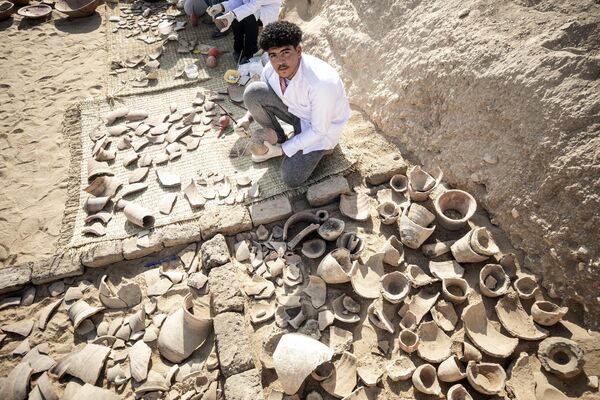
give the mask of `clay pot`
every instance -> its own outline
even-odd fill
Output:
[[[311,212],[307,211],[302,211],[294,214],[287,219],[284,225],[283,230],[282,238],[284,241],[288,239],[288,232],[291,226],[297,223],[302,222],[317,224],[324,222],[329,216],[327,212],[323,210],[321,210],[316,213]]]
[[[480,262],[486,260],[489,256],[480,254],[474,251],[471,245],[471,237],[474,231],[470,231],[461,238],[454,243],[451,247],[451,251],[454,258],[457,262],[462,263],[471,263]]]
[[[453,305],[441,299],[430,311],[433,319],[440,328],[447,332],[453,331],[458,321],[458,315],[457,315]]]
[[[450,338],[438,327],[436,323],[432,321],[420,323],[417,333],[419,335],[420,341],[417,351],[420,358],[431,363],[439,363],[451,356],[451,348],[452,342]]]
[[[350,281],[352,270],[352,263],[350,259],[350,252],[344,248],[337,248],[324,257],[319,264],[317,269],[317,273],[326,283],[331,284],[344,283]]]
[[[342,214],[354,220],[361,221],[367,220],[370,214],[369,196],[362,193],[350,193],[348,194],[341,194],[340,199],[339,209]]]
[[[445,300],[449,301],[455,304],[460,304],[467,300],[470,289],[467,281],[461,278],[448,278],[442,280],[442,294]]]
[[[546,326],[551,326],[555,324],[561,320],[568,311],[568,307],[560,307],[552,302],[546,301],[536,301],[531,308],[531,314],[534,321],[541,325]]]
[[[404,261],[404,249],[402,243],[396,238],[398,237],[391,235],[393,236],[389,237],[382,247],[380,253],[384,253],[383,263],[393,266],[397,266],[401,265]]]
[[[322,239],[316,239],[305,241],[302,245],[301,251],[303,255],[309,258],[314,259],[318,258],[322,256],[326,250],[326,242]]]
[[[437,373],[440,381],[446,382],[450,383],[460,381],[466,377],[466,371],[464,365],[459,361],[457,357],[453,355],[448,358],[441,363],[438,367]]]
[[[403,211],[400,217],[399,228],[401,242],[406,246],[412,249],[416,249],[429,238],[435,229],[435,226],[428,228],[420,225],[411,220],[407,214],[409,209]]]
[[[150,211],[139,205],[135,203],[129,202],[125,207],[123,211],[128,221],[140,227],[145,228],[151,228],[154,224],[155,220]]]
[[[410,285],[408,280],[405,275],[398,271],[395,271],[382,276],[380,280],[381,286],[381,293],[384,299],[393,304],[398,304],[403,301],[410,291]]]
[[[430,173],[426,172],[419,166],[415,166],[408,169],[407,174],[408,181],[407,190],[412,201],[425,201],[441,180],[443,176],[443,172],[437,167]]]
[[[410,358],[405,356],[401,356],[387,364],[386,369],[387,375],[389,379],[395,382],[400,381],[404,381],[410,379],[412,375],[416,368],[414,364]]]
[[[528,276],[524,276],[519,278],[513,282],[513,286],[519,297],[524,300],[528,300],[534,298],[537,292],[539,292],[539,288],[536,281],[534,277]]]
[[[456,384],[449,388],[449,389],[446,396],[448,400],[473,400],[472,396],[470,395],[463,385],[459,384]]]
[[[105,310],[102,308],[93,307],[83,300],[79,300],[73,304],[69,307],[68,312],[69,317],[73,324],[75,331],[83,321],[99,312]]]
[[[406,176],[401,174],[397,174],[393,176],[392,176],[389,182],[391,188],[394,192],[398,193],[402,193],[406,191],[408,186],[408,180]]]
[[[427,394],[439,396],[441,395],[441,388],[438,381],[435,368],[429,364],[424,364],[416,368],[412,375],[412,381],[414,386],[416,390],[422,393]]]
[[[483,394],[490,395],[495,395],[500,393],[504,389],[506,380],[506,373],[502,367],[498,364],[492,363],[480,363],[478,364],[473,361],[469,361],[467,368],[467,378],[472,387],[477,391]]]
[[[414,332],[408,329],[402,329],[399,335],[398,340],[398,344],[400,348],[404,351],[408,353],[412,353],[418,349],[419,343],[419,336]]]
[[[98,161],[93,158],[88,158],[87,169],[88,182],[93,181],[95,177],[102,176],[114,176],[114,172],[111,169],[106,162],[102,162]]]
[[[434,278],[425,273],[421,268],[414,264],[409,264],[406,269],[406,276],[410,281],[413,287],[417,288],[420,287],[425,286],[438,281],[439,279]]]
[[[350,303],[354,303],[358,305],[353,299],[343,293],[342,295],[333,300],[332,304],[332,308],[335,319],[345,323],[355,323],[360,321],[360,317],[357,312],[360,311],[360,307],[357,311],[350,311],[346,305],[346,304]]]
[[[445,229],[453,231],[458,230],[466,226],[468,220],[472,217],[476,210],[477,204],[474,198],[468,193],[461,190],[448,190],[434,199],[434,206],[437,216],[438,221]]]
[[[383,254],[376,254],[371,256],[364,265],[358,261],[354,261],[354,265],[352,271],[351,283],[355,293],[364,298],[371,299],[379,298],[381,286],[380,281],[384,274],[383,261]]]
[[[493,239],[490,232],[484,227],[480,227],[473,230],[470,239],[470,243],[471,247],[475,252],[479,254],[488,256],[492,256],[496,254],[500,251]]]
[[[357,383],[357,358],[351,353],[345,351],[337,362],[335,362],[335,369],[333,375],[321,383],[322,387],[330,394],[337,398],[343,398],[349,396],[353,391]],[[297,361],[293,360],[289,361],[293,363]]]
[[[509,337],[504,335],[497,330],[487,317],[483,302],[479,302],[465,307],[462,314],[463,325],[466,333],[475,346],[485,353],[494,357],[501,358],[506,358],[510,356],[515,349],[519,341],[518,339]]]
[[[576,342],[568,339],[557,337],[551,337],[541,342],[538,349],[538,357],[545,370],[549,372],[557,375],[563,378],[572,378],[580,374],[583,368],[585,362],[583,352]]]
[[[510,279],[500,264],[487,264],[480,270],[479,279],[479,287],[482,294],[488,297],[499,297],[506,293],[510,284]]]
[[[350,259],[355,261],[359,257],[363,250],[365,245],[364,240],[352,232],[346,232],[339,237],[336,242],[336,247],[341,248],[346,248],[350,253]]]
[[[391,202],[385,202],[380,204],[377,208],[378,213],[381,220],[384,225],[389,225],[394,224],[397,220],[400,214],[400,210],[395,203]]]
[[[345,227],[344,221],[336,218],[330,218],[321,224],[318,230],[318,234],[324,239],[328,241],[332,241],[337,239],[342,233]]]
[[[532,318],[524,309],[516,293],[508,293],[497,302],[495,307],[498,318],[506,330],[513,336],[526,340],[540,340],[548,337],[548,331],[540,328],[535,324]]]

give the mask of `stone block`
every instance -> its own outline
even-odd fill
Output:
[[[223,265],[230,261],[229,252],[225,238],[222,234],[218,234],[211,239],[203,243],[200,248],[202,256],[203,267],[207,270]]]
[[[202,240],[200,224],[201,226],[201,220],[194,220],[192,221],[188,221],[181,223],[171,224],[157,229],[160,233],[164,247],[172,247],[182,245],[193,242],[197,242]]]
[[[33,263],[31,279],[32,283],[37,285],[46,283],[65,278],[79,276],[84,273],[84,267],[81,262],[79,249],[70,249],[64,253],[45,260],[38,261]]]
[[[240,284],[234,264],[228,263],[225,265],[211,269],[208,276],[209,290],[211,297],[211,305],[213,314],[219,314],[225,312],[244,312],[244,299],[240,289]]]
[[[227,400],[264,400],[263,390],[262,389],[260,375],[256,369],[252,369],[232,376],[225,381],[224,390],[224,395]]]
[[[341,194],[350,192],[350,188],[347,179],[342,176],[333,176],[319,183],[309,187],[306,196],[309,203],[312,207],[319,207],[330,203],[338,199]]]
[[[216,343],[222,373],[227,378],[240,373],[254,368],[251,349],[249,339],[244,326],[244,318],[242,314],[231,312],[227,312],[214,316],[213,321]]]
[[[389,153],[377,159],[377,160],[369,169],[365,174],[367,183],[373,185],[377,185],[388,182],[393,175],[400,174],[405,174],[408,166],[406,162],[399,153]]]
[[[267,224],[276,221],[285,219],[292,214],[292,208],[289,199],[285,196],[279,196],[272,199],[250,205],[250,213],[254,226],[258,226],[262,224]]]
[[[225,235],[233,235],[237,233],[252,229],[252,222],[247,207],[240,205],[233,206],[213,206],[205,209],[198,220],[203,240],[209,239],[218,233]]]
[[[131,237],[123,240],[123,255],[126,260],[130,260],[139,258],[158,252],[164,248],[161,240],[161,236],[154,231],[150,233],[149,242],[150,242],[148,247],[142,247],[137,244],[138,236]]]
[[[20,289],[31,281],[32,263],[28,262],[20,265],[11,266],[0,269],[0,294],[16,291]]]
[[[123,252],[123,242],[120,240],[112,240],[110,241],[104,241],[87,245],[81,248],[81,262],[84,266],[93,268],[104,267],[121,261],[124,259]]]

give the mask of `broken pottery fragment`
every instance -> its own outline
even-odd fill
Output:
[[[577,343],[571,340],[559,337],[551,337],[542,341],[539,346],[537,355],[544,369],[549,372],[559,376],[564,379],[572,378],[578,375],[582,372],[585,361],[583,352]]]
[[[93,315],[97,314],[99,312],[103,311],[103,307],[93,307],[83,300],[79,300],[71,305],[68,311],[68,315],[73,324],[75,330],[85,320]]]
[[[531,315],[534,321],[539,324],[545,326],[550,326],[554,325],[561,320],[568,311],[568,307],[560,307],[552,302],[546,301],[536,301],[531,308]]]
[[[123,124],[118,125],[112,126],[107,128],[107,131],[110,136],[120,136],[124,134],[125,132],[129,131],[129,127]]]
[[[127,167],[135,162],[139,157],[139,155],[135,152],[132,150],[123,155],[123,162],[122,162],[124,167]]]
[[[348,310],[345,306],[344,301],[347,297],[348,299],[353,300],[352,298],[344,294],[342,294],[335,299],[332,303],[332,308],[335,319],[345,323],[355,323],[359,321],[360,317],[357,312],[352,312]],[[345,304],[350,304],[347,300]]]
[[[171,362],[178,363],[189,357],[195,349],[202,345],[212,331],[212,319],[201,317],[193,310],[194,306],[192,295],[188,294],[184,298],[182,307],[167,317],[162,326],[158,340],[158,348],[161,355]]]
[[[301,334],[291,333],[282,336],[273,355],[273,364],[278,377],[285,393],[291,395],[297,393],[305,379],[310,375],[313,370],[323,363],[330,361],[333,355],[333,351],[328,347],[322,343],[310,337]]]
[[[22,362],[13,368],[6,378],[4,378],[0,387],[0,398],[7,400],[22,400],[27,398],[27,394],[29,391],[29,386],[32,373],[32,370],[27,362]]]
[[[143,120],[148,117],[148,113],[144,110],[139,109],[141,110],[130,110],[125,117],[128,121],[138,121]]]
[[[328,361],[326,361],[314,369],[311,374],[311,377],[317,381],[320,382],[330,377],[333,372],[334,368],[334,366],[332,362]]]
[[[506,373],[500,364],[490,363],[476,363],[473,361],[469,361],[467,368],[467,378],[472,387],[479,392],[488,395],[495,395],[500,393],[504,389],[506,380]]]
[[[421,250],[424,255],[429,258],[435,258],[447,253],[451,251],[451,246],[456,242],[452,240],[452,241],[437,242],[429,244],[424,244],[421,246]]]
[[[337,239],[342,233],[344,231],[345,225],[344,221],[336,218],[330,218],[323,222],[318,229],[319,236],[324,239],[328,241],[333,241]]]
[[[459,263],[469,263],[480,262],[499,252],[499,249],[493,240],[488,230],[484,227],[480,227],[472,230],[465,235],[451,246],[451,250],[454,257]]]
[[[398,304],[402,302],[408,294],[410,290],[410,285],[408,280],[405,275],[398,271],[395,271],[382,276],[380,280],[381,286],[381,293],[384,299],[393,304]]]
[[[495,307],[498,318],[506,330],[512,335],[519,338],[527,340],[540,340],[548,337],[548,331],[539,327],[534,323],[532,318],[524,309],[516,293],[508,293],[497,302]]]
[[[477,208],[477,204],[474,198],[467,192],[453,189],[445,192],[435,198],[434,202],[434,206],[437,216],[439,222],[445,229],[453,231],[463,228],[474,214]]]
[[[467,300],[468,295],[471,290],[466,280],[459,278],[448,278],[442,280],[442,294],[445,300],[449,301],[455,304],[460,304]]]
[[[45,400],[59,400],[58,396],[51,381],[48,376],[48,373],[44,372],[36,381],[36,386],[29,395],[29,399],[34,400],[34,399]]]
[[[120,194],[122,198],[126,197],[139,192],[146,190],[149,186],[145,183],[141,182],[136,182],[138,183],[131,183],[124,187]]]
[[[325,302],[326,297],[327,293],[327,286],[323,280],[317,276],[313,275],[308,275],[308,286],[302,291],[310,297],[310,300],[314,308],[316,309],[322,306]]]
[[[96,178],[100,176],[113,176],[114,173],[107,163],[98,161],[93,158],[89,158],[87,165],[87,172],[88,182],[92,181]]]
[[[408,183],[407,186],[407,191],[412,201],[425,201],[433,190],[439,183],[443,177],[443,173],[440,168],[436,167],[430,173],[425,171],[419,166],[413,166],[408,169],[407,174]]]
[[[414,288],[417,288],[431,284],[440,280],[432,277],[427,274],[418,266],[414,264],[409,264],[406,269],[406,277],[410,280],[411,284]]]
[[[158,204],[158,208],[161,213],[166,215],[170,214],[175,204],[177,197],[177,193],[166,193],[160,199]]]
[[[487,317],[483,302],[479,302],[468,306],[463,310],[461,318],[467,335],[471,340],[475,346],[485,353],[494,357],[507,358],[515,349],[519,341],[518,339],[508,337],[497,331]]]
[[[456,384],[449,388],[446,396],[448,400],[473,400],[472,396],[470,395],[463,385],[459,384]]]
[[[19,356],[23,356],[30,352],[31,348],[30,343],[28,338],[27,338],[21,342],[12,352],[11,354],[14,355]]]
[[[412,381],[415,388],[418,391],[425,394],[429,394],[439,396],[441,395],[441,388],[438,381],[436,371],[434,367],[430,364],[423,364],[416,368],[412,375]]]
[[[439,296],[439,292],[434,290],[421,289],[417,294],[405,300],[404,307],[399,310],[398,314],[404,318],[409,312],[413,314],[415,319],[415,323],[418,324],[421,320],[429,311],[433,307]]]
[[[143,181],[146,177],[148,173],[149,169],[148,167],[142,167],[135,169],[128,179],[129,184],[137,183]],[[122,194],[123,197],[127,194]],[[129,194],[132,192],[128,193]]]
[[[237,261],[242,262],[250,259],[250,250],[249,245],[247,240],[243,240],[234,244],[234,257],[235,257]]]
[[[193,179],[192,179],[189,185],[184,188],[184,193],[189,203],[192,208],[199,207],[203,206],[206,202],[206,200],[200,193],[196,184]]]
[[[393,360],[387,364],[386,369],[387,374],[388,378],[395,382],[409,380],[416,368],[414,364],[410,358],[405,356],[401,356]]]
[[[392,190],[397,193],[402,193],[406,191],[408,186],[408,180],[406,176],[401,174],[395,174],[397,175],[393,175],[390,179],[389,184]]]
[[[84,220],[85,224],[90,223],[96,221],[101,223],[105,226],[112,218],[112,213],[110,212],[99,212],[99,213],[88,215]]]
[[[371,256],[364,265],[358,261],[355,261],[352,270],[351,283],[355,293],[364,298],[371,299],[379,298],[382,287],[380,281],[384,275],[383,258],[383,254],[376,254]]]
[[[339,360],[334,363],[335,368],[331,376],[327,379],[321,382],[321,386],[330,394],[339,398],[349,396],[353,391],[357,383],[357,359],[353,354],[346,351]]]
[[[91,225],[85,226],[81,229],[81,233],[84,235],[90,235],[99,237],[100,236],[104,236],[106,233],[106,228],[102,223],[98,222],[92,224]]]
[[[104,117],[106,125],[110,125],[116,121],[117,119],[125,117],[129,112],[129,109],[126,107],[120,107],[115,109],[114,109],[106,114],[105,115]]]
[[[259,301],[251,306],[250,311],[250,318],[252,323],[255,324],[261,323],[270,319],[274,316],[276,308],[274,304],[263,301]]]
[[[100,148],[97,152],[94,158],[98,161],[102,162],[103,161],[111,161],[115,159],[116,157],[116,150],[108,150]]]
[[[420,247],[435,230],[435,225],[430,228],[429,227],[420,225],[409,218],[408,214],[410,210],[416,208],[417,204],[413,203],[409,208],[403,211],[400,217],[399,228],[401,242],[406,246],[412,249],[416,249]],[[415,215],[419,214],[414,213]]]
[[[331,284],[344,283],[351,280],[352,269],[353,265],[350,259],[350,252],[344,248],[336,248],[322,259],[317,268],[317,273],[326,283]]]
[[[291,251],[292,250],[306,237],[312,233],[318,230],[319,226],[319,224],[310,224],[302,230],[288,242],[288,247]]]
[[[370,214],[369,196],[365,194],[361,193],[350,193],[348,194],[341,194],[339,208],[341,213],[346,216],[354,220],[361,221],[366,221]]]
[[[109,347],[96,344],[88,343],[82,350],[75,353],[71,353],[61,360],[56,365],[50,372],[55,375],[62,377],[64,373],[80,379],[81,381],[89,383],[93,382],[95,384],[103,370],[107,358],[111,350]]]
[[[364,365],[357,368],[356,372],[357,372],[358,376],[366,386],[370,387],[375,386],[379,382],[384,371],[380,369],[373,365]]]
[[[144,228],[151,228],[154,224],[155,220],[150,211],[138,204],[130,202],[125,207],[123,211],[128,221],[137,226]]]
[[[400,266],[404,261],[404,249],[402,243],[398,240],[396,236],[392,235],[392,236],[388,238],[379,252],[384,254],[383,263],[393,266]]]
[[[510,279],[500,264],[487,264],[480,270],[479,279],[479,286],[482,294],[488,297],[498,297],[506,293],[510,284]]]
[[[444,300],[440,300],[431,310],[431,314],[434,321],[440,328],[447,332],[450,332],[454,330],[459,318],[452,304],[453,303],[449,303]]]
[[[152,350],[144,341],[140,340],[135,343],[129,350],[129,356],[130,370],[131,376],[136,382],[140,382],[146,379],[148,375],[148,371],[150,360],[152,354]]]
[[[119,364],[117,364],[112,367],[108,368],[107,367],[106,376],[108,381],[113,384],[117,386],[119,386],[126,382],[127,382],[128,378],[126,377],[125,373]]]
[[[390,333],[394,333],[395,330],[390,318],[387,314],[384,308],[384,303],[381,297],[374,300],[369,306],[367,311],[367,315],[371,323],[375,326]]]
[[[440,381],[445,382],[453,383],[463,379],[466,377],[466,370],[464,365],[459,361],[457,357],[453,355],[448,358],[439,364],[437,374]]]
[[[318,318],[319,330],[323,331],[325,329],[329,326],[334,323],[335,319],[335,315],[329,310],[325,310],[320,312],[319,311]]]
[[[90,196],[86,200],[84,204],[84,209],[88,214],[92,214],[96,213],[100,211],[105,207],[108,202],[110,198],[108,197],[95,197]]]
[[[413,331],[417,328],[418,324],[417,318],[416,318],[415,314],[411,311],[406,311],[402,316],[402,318],[399,324],[400,329],[404,329]],[[405,304],[399,311],[399,314],[406,306]]]
[[[439,262],[433,261],[429,261],[429,269],[432,275],[437,278],[441,279],[450,278],[460,278],[464,275],[464,270],[457,262],[453,260]]]
[[[317,238],[309,240],[303,242],[302,246],[301,251],[303,255],[309,258],[314,259],[321,257],[325,253],[326,249],[326,242],[322,239]]]
[[[49,304],[42,309],[39,315],[37,325],[40,330],[44,330],[53,313],[58,307],[62,302],[62,298]]]
[[[168,187],[172,187],[177,186],[181,183],[179,174],[171,170],[164,168],[160,169],[156,169],[156,173],[159,181],[162,186]]]
[[[451,339],[438,327],[436,323],[432,321],[420,323],[417,333],[420,339],[419,345],[417,350],[418,354],[422,359],[432,363],[439,363],[451,356]]]
[[[122,182],[118,178],[110,176],[99,176],[93,180],[91,184],[84,189],[84,191],[97,197],[113,197],[116,193],[118,189],[122,186]]]
[[[416,333],[411,330],[407,329],[402,329],[398,337],[398,344],[401,349],[407,353],[412,353],[418,349],[420,339]]]
[[[539,292],[539,288],[537,282],[535,278],[531,276],[524,276],[517,279],[513,282],[513,286],[519,297],[524,300],[528,300],[534,298],[537,292]]]
[[[365,245],[364,240],[352,232],[345,232],[337,239],[336,244],[336,248],[343,248],[347,249],[350,253],[350,259],[354,261],[358,258],[364,249]]]

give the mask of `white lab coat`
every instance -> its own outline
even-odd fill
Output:
[[[289,158],[301,150],[306,154],[313,151],[333,149],[338,143],[344,127],[350,116],[350,108],[343,84],[337,72],[327,63],[315,57],[302,53],[299,69],[289,82],[284,95],[281,90],[279,76],[269,62],[264,68],[261,79],[267,82],[288,108],[288,111],[299,118],[301,123],[301,132],[286,141],[281,146],[283,151]]]
[[[281,2],[281,0],[229,0],[222,3],[226,12],[233,11],[238,21],[242,20],[250,15],[255,15],[256,19],[262,21],[263,26],[278,20]]]

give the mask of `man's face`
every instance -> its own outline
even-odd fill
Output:
[[[287,45],[282,47],[276,47],[270,48],[267,52],[272,66],[279,76],[285,78],[289,79],[295,75],[299,67],[301,56],[301,46],[299,45],[295,47],[291,45]]]

